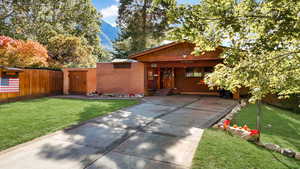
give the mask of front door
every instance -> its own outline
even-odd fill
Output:
[[[171,89],[172,87],[173,73],[172,68],[161,68],[161,88],[167,89]]]
[[[86,74],[88,73],[85,71],[70,71],[69,74],[69,93],[72,94],[86,94],[87,88],[86,82],[87,78]]]

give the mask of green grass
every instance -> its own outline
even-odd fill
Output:
[[[268,169],[287,169],[289,168],[300,169],[300,161],[282,155],[276,152],[269,151],[244,140],[238,137],[229,134],[223,131],[214,129],[207,129],[205,131],[193,160],[193,169]],[[283,147],[299,151],[300,147],[300,115],[296,114],[267,105],[263,105],[263,115],[262,142],[268,142],[275,143]],[[256,110],[255,105],[249,105],[242,109],[241,112],[236,115],[233,121],[240,125],[247,124],[250,128],[255,128]],[[268,127],[268,123],[272,125],[272,127]]]
[[[43,98],[41,99],[37,99],[4,104],[0,104],[0,150],[3,150],[18,144],[31,140],[35,138],[67,127],[108,113],[137,103],[137,101],[133,100],[85,100],[69,99],[47,98]]]
[[[235,136],[232,136],[223,131],[214,129],[207,129],[205,131],[193,160],[193,165],[192,169],[289,169],[287,168],[299,169],[300,165],[300,161],[287,157],[281,155],[277,155],[277,153],[266,150]]]
[[[300,152],[300,114],[292,113],[292,112],[267,105],[262,105],[262,131],[261,138],[262,142],[267,143],[274,143],[279,145],[285,148],[290,148]],[[256,106],[252,104],[242,109],[241,112],[236,115],[233,120],[233,123],[236,123],[241,126],[247,124],[251,128],[255,128],[256,122]]]

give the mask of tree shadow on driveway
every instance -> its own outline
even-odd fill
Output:
[[[156,168],[167,169],[182,169],[189,168],[192,162],[193,156],[203,131],[198,123],[203,121],[203,117],[195,114],[203,112],[194,110],[189,114],[201,119],[189,121],[192,124],[184,123],[176,124],[175,121],[182,120],[187,116],[187,110],[181,111],[182,107],[175,106],[175,108],[168,105],[158,105],[151,103],[145,103],[129,108],[115,112],[109,115],[89,121],[89,122],[75,128],[56,135],[51,138],[54,141],[42,145],[38,154],[40,158],[56,162],[67,168],[110,169],[121,169],[125,168],[144,169]],[[94,109],[93,107],[87,107],[83,113],[87,113]],[[177,114],[173,119],[172,113]],[[59,164],[56,168],[60,168]]]

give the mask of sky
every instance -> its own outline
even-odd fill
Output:
[[[93,3],[98,10],[99,11],[101,12],[103,16],[103,20],[110,24],[114,26],[116,25],[116,21],[118,13],[118,8],[119,0],[92,0]],[[195,4],[199,2],[199,0],[177,0],[178,2],[178,4]]]

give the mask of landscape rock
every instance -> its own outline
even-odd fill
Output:
[[[248,103],[244,100],[241,100],[240,106],[243,107],[245,107],[247,104]]]
[[[296,153],[292,150],[288,149],[281,149],[281,153],[286,156],[291,157],[295,157]]]
[[[232,120],[232,116],[228,115],[227,114],[226,119],[231,120]]]
[[[137,94],[136,97],[141,98],[145,96],[141,94]]]
[[[300,152],[296,152],[295,157],[295,159],[300,160]]]
[[[215,129],[219,128],[219,126],[220,125],[216,124],[215,125],[214,124],[212,128],[216,128]]]
[[[272,124],[268,124],[267,126],[268,128],[272,128]]]
[[[264,143],[264,147],[267,149],[274,151],[280,151],[280,146],[275,144],[270,143],[266,143],[265,145]]]

